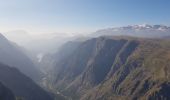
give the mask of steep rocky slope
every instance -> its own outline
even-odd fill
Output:
[[[0,84],[0,100],[15,100],[15,97],[14,94],[11,92],[12,91],[7,88],[1,83]]]
[[[166,100],[170,99],[170,97],[168,94],[170,87],[169,80],[170,82],[169,75],[169,70],[170,72],[169,66],[170,54],[169,50],[170,48],[169,43],[170,41],[154,40],[142,40],[139,45],[133,53],[126,61],[126,63],[120,66],[121,68],[113,73],[105,82],[99,85],[94,89],[85,95],[82,99],[89,100],[95,100],[93,99],[102,100],[108,99],[133,100]]]
[[[23,74],[18,70],[16,68],[10,67],[6,65],[0,63],[0,82],[2,82],[2,84],[8,88],[13,92],[16,97],[23,98],[23,100],[53,100],[53,99],[49,93],[45,91],[35,83],[34,84],[33,80]],[[14,95],[10,94],[12,96],[8,96],[12,98],[13,96]]]
[[[65,95],[73,99],[92,100],[111,100],[116,99],[125,100],[130,99],[128,100],[145,99],[151,100],[158,99],[163,99],[168,100],[170,97],[168,94],[170,87],[169,81],[170,81],[169,75],[170,69],[169,70],[170,60],[170,40],[152,39],[145,39],[126,37],[99,37],[101,38],[96,38],[88,40],[82,43],[81,44],[72,54],[57,62],[53,70],[53,74],[50,76],[53,76],[52,82],[55,89],[59,91]]]
[[[0,62],[1,62],[10,66],[13,67],[17,68],[22,72],[28,76],[35,80],[38,80],[40,77],[41,72],[37,69],[29,57],[22,51],[21,47],[20,47],[13,43],[9,41],[1,34],[0,35]]]

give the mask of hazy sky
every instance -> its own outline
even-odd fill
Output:
[[[32,33],[37,33],[60,32],[84,32],[93,31],[98,29],[103,28],[118,26],[122,26],[132,24],[141,24],[145,23],[154,24],[161,24],[170,25],[170,0],[0,0],[0,32],[15,30],[25,30]]]

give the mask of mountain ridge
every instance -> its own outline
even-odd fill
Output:
[[[8,65],[12,67],[16,67],[17,68],[22,72],[28,76],[32,78],[36,81],[41,77],[41,72],[37,69],[32,61],[25,53],[25,51],[24,53],[21,47],[20,47],[16,44],[12,42],[7,39],[1,34],[0,35],[0,62],[1,62]]]
[[[55,89],[59,91],[65,95],[70,97],[75,100],[98,100],[119,99],[121,100],[127,98],[127,100],[136,100],[144,98],[148,99],[159,98],[162,96],[166,99],[170,98],[166,94],[169,88],[169,83],[170,79],[165,77],[169,77],[168,70],[170,70],[167,65],[169,65],[168,61],[170,53],[167,51],[170,50],[169,39],[165,40],[161,39],[154,39],[139,38],[122,36],[110,37],[104,36],[102,37],[90,39],[86,41],[81,43],[75,51],[69,56],[62,60],[56,64],[53,70],[54,74],[53,75],[52,85]],[[160,62],[156,65],[152,62],[158,61]],[[163,62],[161,59],[167,60]]]
[[[31,79],[22,73],[17,69],[13,67],[10,67],[1,63],[0,64],[0,80],[4,85],[5,86],[11,90],[17,98],[18,97],[23,98],[25,100],[53,100],[51,95],[47,92],[44,90],[39,86]]]
[[[97,31],[92,34],[91,35],[96,37],[104,35],[117,36],[125,35],[128,36],[137,37],[152,38],[161,38],[159,37],[163,38],[162,37],[170,36],[170,27],[165,25],[155,25],[143,24],[141,25],[131,25],[119,27],[110,28],[102,29]]]

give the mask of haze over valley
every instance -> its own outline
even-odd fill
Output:
[[[11,1],[8,0],[4,1],[0,1],[0,75],[0,100],[170,100],[170,19],[169,8],[170,2],[167,0],[140,0],[142,1],[129,0],[125,1],[121,0],[112,0],[100,1],[96,0],[92,1],[88,0],[58,0],[54,1],[44,0],[15,0]]]

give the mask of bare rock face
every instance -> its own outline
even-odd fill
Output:
[[[63,59],[57,60],[51,74],[52,78],[53,86],[56,90],[58,90],[65,95],[75,100],[110,100],[116,99],[125,100],[141,100],[146,99],[150,100],[169,99],[169,97],[167,94],[169,90],[170,75],[169,72],[170,71],[169,67],[170,63],[169,64],[170,54],[170,39],[146,39],[127,37],[100,37],[98,38],[94,38],[81,43],[68,56],[63,57]],[[63,50],[59,52],[65,52]]]

